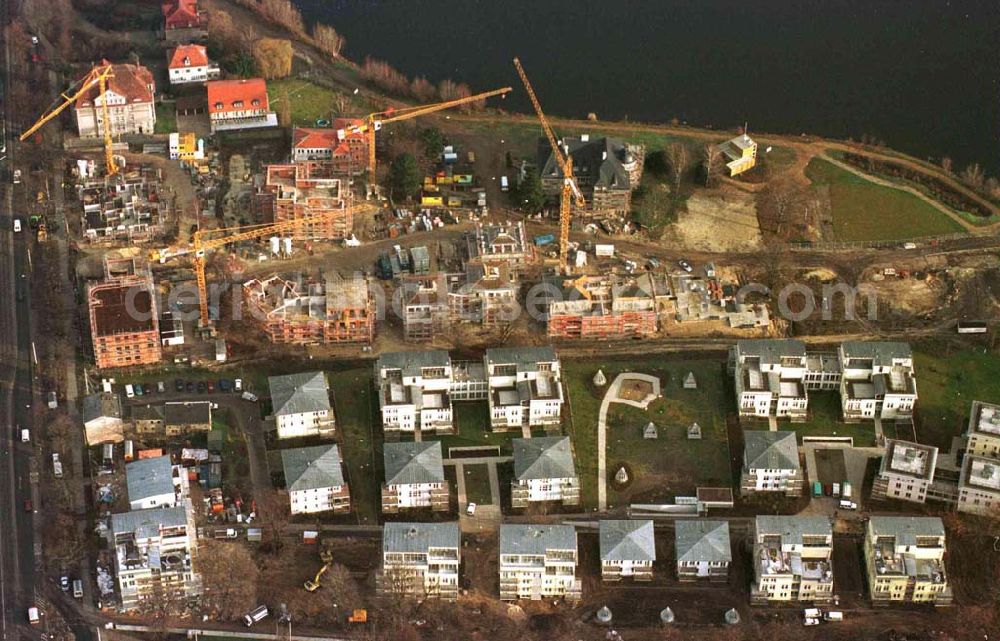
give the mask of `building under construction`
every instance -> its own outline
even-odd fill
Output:
[[[426,275],[404,277],[400,286],[405,340],[412,342],[428,342],[447,333],[454,323],[468,323],[495,326],[514,319],[517,311],[517,284],[508,274],[506,266],[499,266],[497,276],[487,276],[480,265],[470,264],[466,273],[438,273]]]
[[[319,344],[340,343],[371,344],[375,335],[376,313],[375,301],[367,279],[359,277],[345,279],[336,274],[313,280],[301,278],[289,280],[277,275],[261,280],[253,279],[243,284],[243,296],[250,309],[250,317],[259,324],[271,342],[289,344]]]
[[[343,197],[341,179],[309,175],[306,163],[267,165],[265,179],[256,198],[260,222],[277,223],[326,214],[323,220],[302,225],[292,234],[292,238],[298,240],[327,239],[341,240],[351,236],[353,225],[353,212]]]
[[[588,276],[550,281],[561,294],[549,301],[546,321],[548,337],[562,339],[613,339],[647,337],[656,333],[660,315],[674,307],[670,298],[670,288],[665,278],[657,278],[651,272],[636,276]]]
[[[92,161],[80,161],[78,172],[80,179],[77,187],[79,200],[82,206],[81,218],[84,237],[92,243],[129,243],[145,242],[161,234],[169,213],[170,199],[161,183],[161,171],[145,165],[123,171],[111,176],[96,176],[97,171]]]
[[[88,309],[95,362],[98,368],[114,368],[158,363],[163,359],[159,334],[157,303],[152,279],[148,270],[133,259],[106,259],[104,280],[87,287]]]
[[[512,278],[516,278],[528,263],[535,259],[534,248],[528,241],[523,222],[497,224],[478,224],[474,233],[465,234],[466,254],[469,263],[481,265],[487,274],[496,274],[503,265]]]
[[[587,208],[581,214],[612,214],[627,215],[631,210],[631,192],[639,186],[642,175],[645,151],[644,146],[625,143],[619,139],[607,137],[593,138],[585,134],[577,137],[566,137],[559,141],[564,153],[570,157],[576,182],[587,202]],[[538,141],[538,157],[539,175],[544,192],[551,198],[558,197],[562,189],[563,181],[562,170],[548,140],[543,138]]]

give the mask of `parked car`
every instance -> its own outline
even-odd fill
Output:
[[[218,382],[218,387],[220,392],[229,392],[232,388],[231,382],[227,379],[220,379]]]
[[[256,395],[250,392],[242,392],[242,398],[250,402],[257,402],[258,398]]]
[[[200,381],[197,385],[197,391],[200,393],[205,393],[207,390],[207,386],[205,382],[204,381]]]
[[[189,381],[186,384],[186,392],[189,393],[193,393],[195,390],[195,385],[193,382]]]
[[[160,393],[164,393],[166,389],[165,382],[160,380],[157,384],[157,392]]]
[[[180,379],[175,379],[175,391],[179,393],[184,392],[185,388],[184,380]]]
[[[237,392],[241,392],[243,388],[243,382],[241,378],[236,378],[234,381],[234,391]]]
[[[477,504],[473,502],[469,502],[466,509],[466,514],[469,516],[474,516],[477,508]]]
[[[62,575],[59,580],[59,584],[60,588],[63,592],[69,592],[70,588],[70,580],[68,576]]]
[[[73,588],[73,598],[83,599],[83,582],[80,578],[73,581],[72,590]]]
[[[126,396],[130,399],[135,397],[136,393],[132,384],[126,384],[125,387]]]
[[[856,510],[858,506],[855,502],[846,499],[842,499],[839,503],[840,509],[849,510]]]
[[[683,259],[678,260],[678,264],[685,272],[690,273],[693,271],[693,268],[689,262]]]
[[[207,390],[210,394],[215,392],[215,383],[211,380],[207,382]]]
[[[143,388],[141,384],[134,384],[132,386],[134,393],[135,396],[142,396],[144,393]]]
[[[153,391],[152,385],[148,383],[142,386],[144,396],[145,395],[151,395]]]
[[[27,513],[32,513],[33,511],[33,506],[31,500],[32,499],[26,498],[23,503],[24,507],[24,511]]]
[[[13,229],[15,233],[17,233],[21,232],[22,227],[20,218],[14,218],[13,221]]]

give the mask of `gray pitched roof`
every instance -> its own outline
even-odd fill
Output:
[[[444,482],[443,460],[441,443],[437,441],[424,441],[420,442],[384,443],[384,462],[386,485],[397,485]]]
[[[400,369],[404,376],[414,376],[419,375],[422,368],[443,367],[450,365],[451,361],[448,352],[444,350],[425,350],[421,351],[412,351],[383,353],[378,359],[376,365],[377,370],[386,369]]]
[[[295,448],[281,450],[281,455],[286,484],[288,491],[297,491],[335,487],[344,485],[344,480],[339,449],[337,444]]]
[[[207,401],[186,401],[182,402],[167,402],[163,407],[164,424],[168,425],[177,425],[211,423],[211,403]]]
[[[804,342],[796,339],[747,339],[736,342],[740,355],[758,356],[762,363],[772,364],[780,362],[782,357],[806,357],[806,348]]]
[[[586,182],[592,182],[598,186],[619,189],[630,189],[630,178],[622,163],[631,157],[631,153],[620,139],[606,137],[592,138],[588,140],[567,136],[560,141],[564,148],[568,146],[573,165],[574,174]],[[561,166],[554,159],[551,146],[544,137],[538,140],[540,177],[562,176]]]
[[[93,420],[106,417],[122,419],[122,410],[120,398],[117,394],[103,392],[85,396],[82,405],[82,417],[85,424]]]
[[[451,523],[422,523],[390,522],[383,525],[383,552],[396,552],[425,553],[432,548],[459,548],[461,538],[459,524],[455,522]]]
[[[485,355],[486,364],[515,364],[518,371],[536,371],[538,362],[553,362],[557,360],[557,354],[552,346],[538,346],[536,347],[511,347],[487,349]]]
[[[600,553],[602,561],[617,561],[621,560],[640,561],[655,561],[656,555],[653,520],[601,520],[599,527]]]
[[[846,341],[841,344],[841,349],[845,358],[873,359],[874,366],[889,365],[893,359],[912,359],[912,350],[909,343],[885,341],[864,342],[858,341]]]
[[[112,534],[137,533],[140,537],[156,535],[160,527],[176,527],[188,524],[186,508],[180,507],[143,509],[111,515],[111,530]]]
[[[323,372],[305,372],[294,374],[268,377],[274,416],[331,410],[330,406],[327,380]]]
[[[744,464],[746,469],[800,469],[799,459],[795,432],[789,431],[744,430]]]
[[[503,524],[500,529],[499,544],[501,555],[533,555],[544,554],[546,550],[577,550],[577,538],[575,528],[567,525],[504,524]]]
[[[871,516],[870,525],[874,534],[878,536],[895,536],[897,545],[908,546],[916,546],[916,537],[942,537],[946,535],[942,520],[937,517],[885,516]]]
[[[699,520],[677,520],[675,524],[675,546],[677,562],[730,562],[732,558],[729,533],[729,524],[725,521]]]
[[[146,459],[140,459],[130,463],[126,467],[126,482],[129,501],[137,501],[160,495],[173,493],[172,466],[169,456],[165,455]]]
[[[803,535],[832,535],[832,525],[829,517],[797,516],[784,516],[758,515],[755,520],[757,535],[780,535],[783,543],[802,545]]]
[[[512,439],[515,474],[515,479],[524,480],[558,478],[572,478],[576,476],[570,439],[564,436],[546,437]]]

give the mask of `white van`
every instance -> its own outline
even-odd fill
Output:
[[[262,604],[244,616],[244,622],[247,627],[251,627],[255,623],[267,617],[269,613],[268,608]]]
[[[40,621],[40,613],[38,607],[29,607],[27,611],[27,616],[29,624],[38,624]]]
[[[73,597],[78,599],[82,599],[84,594],[83,591],[83,583],[81,579],[77,579],[73,581],[72,586]]]
[[[135,397],[135,392],[132,384],[126,384],[125,386],[126,396],[130,399]]]
[[[844,617],[843,612],[839,611],[830,611],[825,613],[824,619],[829,622],[838,622],[843,621]]]
[[[28,429],[21,429],[21,442],[24,443],[29,443],[30,441],[30,433]]]

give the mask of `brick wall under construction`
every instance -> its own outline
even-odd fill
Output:
[[[138,278],[96,284],[88,288],[88,310],[96,365],[100,368],[114,368],[159,363],[162,359],[162,349],[159,337],[157,314],[151,290],[151,283],[143,279]]]
[[[573,339],[615,339],[648,336],[654,334],[657,329],[657,317],[655,311],[630,311],[628,312],[615,312],[603,315],[565,314],[551,315],[547,323],[547,333],[550,338]]]

